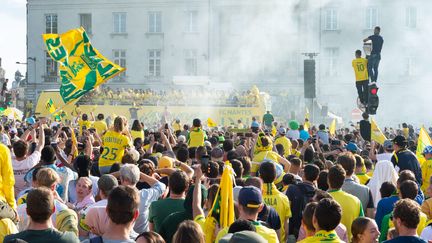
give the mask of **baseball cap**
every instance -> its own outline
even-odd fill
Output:
[[[98,184],[98,188],[105,193],[110,194],[108,193],[112,191],[111,190],[118,186],[118,182],[116,178],[112,175],[109,174],[105,174],[100,177],[97,183]]]
[[[385,140],[383,144],[384,149],[390,150],[393,149],[393,144],[391,140]]]
[[[17,129],[15,128],[11,128],[9,132],[13,134],[17,134]]]
[[[180,135],[178,138],[178,142],[180,142],[185,143],[186,141],[186,137],[184,135]]]
[[[278,129],[278,133],[282,135],[285,135],[286,133],[286,129],[281,127],[281,128]]]
[[[357,152],[359,149],[357,145],[355,143],[351,142],[347,144],[345,148],[349,151],[353,152]]]
[[[423,151],[423,154],[432,154],[432,146],[429,145],[425,147]]]
[[[238,197],[239,204],[249,208],[259,208],[263,201],[261,191],[257,188],[253,186],[246,186],[241,189],[239,193],[239,199]]]
[[[26,122],[31,125],[33,125],[35,123],[35,119],[32,117],[30,117],[26,119]]]
[[[173,162],[171,158],[167,156],[163,156],[159,159],[158,166],[160,168],[173,168]]]
[[[246,230],[238,232],[234,233],[235,234],[230,233],[226,235],[219,240],[220,243],[266,243],[267,241],[262,236],[257,233],[252,231],[251,231]]]
[[[393,140],[393,143],[401,147],[405,147],[407,145],[407,141],[405,137],[401,135],[397,135]]]

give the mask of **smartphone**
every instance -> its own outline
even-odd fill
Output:
[[[201,158],[201,168],[204,173],[207,173],[208,171],[208,166],[210,159],[211,158],[207,155],[203,155]]]

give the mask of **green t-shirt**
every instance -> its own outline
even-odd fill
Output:
[[[165,239],[166,243],[171,243],[172,238],[177,230],[180,223],[186,220],[193,220],[192,215],[189,213],[185,211],[181,212],[179,212],[173,213],[166,217],[161,226],[158,232],[161,236]]]
[[[176,199],[166,198],[168,199],[159,200],[152,203],[149,210],[149,222],[154,224],[154,231],[159,232],[163,221],[171,214],[176,212],[180,212],[184,211],[184,199]]]
[[[273,115],[269,114],[264,114],[263,118],[264,122],[265,125],[267,126],[271,126],[273,121],[274,121],[274,119]]]
[[[6,236],[3,242],[10,242],[16,239],[20,239],[28,242],[37,243],[53,242],[62,243],[78,243],[80,242],[77,236],[71,232],[61,232],[54,229],[48,229],[44,230],[26,230],[16,234]]]

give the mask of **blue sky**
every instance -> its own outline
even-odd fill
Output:
[[[26,0],[0,0],[0,7],[0,29],[1,36],[0,41],[0,56],[2,59],[2,66],[6,71],[6,78],[9,78],[10,82],[14,80],[15,71],[19,69],[23,75],[25,75],[26,69],[26,65],[15,64],[17,61],[22,62],[26,62]]]

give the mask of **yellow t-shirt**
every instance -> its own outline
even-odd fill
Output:
[[[79,129],[79,134],[82,135],[82,132],[84,125],[86,128],[87,129],[91,128],[92,124],[92,122],[87,120],[86,121],[82,120],[80,120],[78,121]]]
[[[432,159],[428,159],[430,160],[425,160],[421,166],[422,176],[423,183],[421,187],[421,190],[425,193],[430,184],[430,179],[432,175]]]
[[[172,127],[174,131],[181,131],[182,126],[180,125],[182,124],[174,122],[173,124],[172,122]]]
[[[274,208],[277,212],[279,214],[281,226],[280,230],[281,240],[282,242],[286,242],[285,231],[285,224],[286,222],[292,215],[290,207],[290,203],[288,197],[284,194],[279,191],[273,183],[268,183],[263,185],[263,199],[265,204]]]
[[[366,173],[357,173],[356,176],[359,180],[360,184],[365,185],[366,185],[366,182],[368,182],[370,178]]]
[[[368,80],[367,61],[367,59],[363,58],[357,58],[352,61],[352,66],[354,69],[356,80],[357,81],[363,81]]]
[[[107,130],[108,130],[107,124],[103,121],[98,120],[93,123],[93,127],[95,128],[97,133],[100,135]]]
[[[0,242],[3,242],[5,236],[12,234],[18,233],[18,230],[15,224],[8,218],[3,218],[5,219],[0,219]]]
[[[291,155],[291,150],[292,146],[291,142],[287,137],[283,136],[276,138],[275,143],[275,145],[280,144],[283,146],[284,150],[284,157]]]
[[[328,191],[329,193],[333,198],[333,199],[339,203],[342,209],[342,216],[341,223],[344,224],[347,229],[348,239],[351,239],[352,235],[351,234],[351,226],[353,221],[357,218],[361,216],[364,216],[364,212],[360,200],[356,197],[339,189],[340,190],[332,190]]]
[[[256,173],[259,169],[261,162],[263,162],[265,160],[271,160],[275,162],[278,162],[278,160],[281,156],[277,153],[273,151],[262,151],[255,155],[254,154],[251,171],[252,173]]]
[[[143,142],[144,140],[144,132],[143,130],[139,131],[131,130],[130,133],[133,140],[133,141],[137,138],[141,138]]]
[[[268,243],[278,243],[279,241],[276,232],[272,229],[266,227],[260,224],[259,222],[254,221],[251,223],[255,226],[256,230],[256,233],[263,237],[263,238],[267,240]],[[226,227],[219,231],[219,233],[217,234],[216,241],[214,242],[219,242],[220,239],[228,233],[228,231],[229,227]]]
[[[15,181],[11,159],[10,149],[1,143],[0,144],[0,196],[0,200],[8,203],[12,208],[16,208],[14,193],[14,189]]]
[[[99,167],[103,167],[110,166],[115,163],[120,163],[124,154],[124,149],[130,145],[130,139],[126,136],[117,132],[110,130],[102,137],[103,152],[102,153],[99,160]]]
[[[304,239],[298,242],[299,243],[319,243],[323,242],[336,243],[343,242],[338,236],[336,232],[334,230],[330,231],[326,231],[323,230],[316,232],[314,236],[311,236]]]
[[[204,146],[204,142],[206,138],[207,137],[205,132],[201,129],[200,128],[196,128],[189,133],[188,142],[189,147],[195,147]]]

